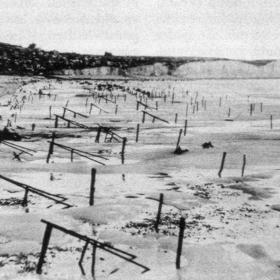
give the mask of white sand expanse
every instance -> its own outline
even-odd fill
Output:
[[[25,192],[20,188],[0,179],[0,279],[41,279],[93,279],[91,272],[91,247],[87,250],[84,261],[84,268],[86,275],[82,275],[78,263],[84,243],[73,237],[53,230],[42,275],[35,274],[39,257],[45,226],[40,220],[44,219],[129,252],[137,256],[136,261],[151,269],[142,275],[142,268],[97,248],[95,271],[95,279],[158,279],[162,280],[273,279],[280,279],[280,208],[280,148],[280,107],[279,80],[127,81],[89,81],[58,81],[41,78],[0,77],[1,130],[11,120],[13,129],[25,138],[18,142],[11,142],[36,151],[31,155],[21,155],[22,162],[13,160],[13,148],[0,144],[0,174],[9,178],[66,198],[66,202],[75,206],[68,209],[43,197],[30,193],[27,208],[20,205]],[[58,138],[54,142],[104,156],[109,160],[101,160],[105,166],[76,155],[71,163],[69,151],[55,147],[49,163],[46,163],[50,137],[54,130]],[[159,96],[148,99],[147,104],[154,108],[158,103],[158,110],[151,109],[147,111],[168,121],[168,124],[157,120],[153,123],[149,115],[142,124],[142,106],[136,111],[136,96],[127,92],[136,88],[150,91]],[[104,143],[103,134],[99,144],[95,142],[97,124],[114,127],[116,133],[128,139],[125,151],[125,163],[121,164],[121,143],[113,142]],[[66,103],[69,109],[85,114],[89,118],[75,117],[68,111],[65,117],[94,128],[90,130],[80,128],[67,128],[65,122],[59,121],[59,128],[54,128],[54,114],[62,115]],[[115,89],[111,93],[117,97],[118,110],[115,114],[116,104],[92,97],[92,93],[106,95],[108,91],[98,91],[96,85],[105,83],[121,85],[127,88],[125,92]],[[186,225],[180,269],[176,269],[175,262],[179,229],[178,222],[181,216],[185,217]],[[89,206],[90,176],[91,168],[97,168],[95,199],[95,206]],[[174,152],[179,132],[187,118],[188,122],[187,134],[182,136],[180,146],[190,151],[178,156]],[[153,230],[160,193],[165,194],[158,234]],[[227,152],[222,178],[217,176],[223,152]],[[242,158],[245,153],[247,158],[245,176],[241,177]],[[212,141],[214,148],[202,150],[201,143]],[[102,107],[108,114],[93,108],[90,114],[90,102]],[[140,122],[139,142],[135,142],[136,126]],[[255,111],[250,116],[250,104],[255,104]],[[269,127],[271,114],[273,118],[273,128]],[[40,89],[47,94],[40,97],[38,93]],[[179,120],[174,122],[176,112]],[[52,115],[50,120],[49,115],[50,105]],[[30,129],[33,122],[36,130]],[[174,92],[174,103],[170,102]]]

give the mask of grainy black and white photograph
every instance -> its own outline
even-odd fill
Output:
[[[280,1],[271,0],[0,0],[0,280],[280,280]]]

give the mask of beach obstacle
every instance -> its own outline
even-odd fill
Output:
[[[242,168],[241,173],[241,177],[245,176],[244,175],[246,163],[246,156],[244,153],[243,157]]]
[[[164,196],[163,193],[160,193],[159,202],[157,215],[155,223],[155,230],[158,234],[158,227],[160,223],[161,214],[163,201]]]
[[[150,115],[148,116],[152,117],[152,121],[154,124],[155,120],[163,121],[161,122],[169,123],[168,121],[163,119],[159,117],[144,110],[142,110],[143,115],[142,118],[142,123],[146,122],[145,121],[145,115]]]
[[[21,152],[22,153],[27,154],[31,156],[33,156],[32,152],[33,153],[37,152],[36,151],[32,149],[28,148],[25,147],[11,142],[6,140],[2,140],[1,139],[0,144],[2,144],[16,150]]]
[[[218,175],[220,178],[224,167],[224,166],[226,155],[228,153],[224,152],[223,152],[220,168],[218,174]]]
[[[184,232],[186,224],[185,222],[185,218],[181,217],[179,223],[179,230],[178,241],[176,257],[176,269],[180,269],[181,265],[181,259],[182,249],[184,234]]]
[[[92,206],[94,205],[94,200],[95,186],[96,174],[96,170],[97,169],[93,168],[91,170],[91,179],[90,190],[90,194],[89,205]]]
[[[187,128],[188,124],[188,120],[186,118],[184,125],[184,136],[186,136]]]
[[[141,264],[135,261],[137,256],[120,249],[116,248],[107,242],[101,242],[97,240],[81,234],[77,232],[67,228],[61,226],[46,220],[42,219],[41,222],[46,224],[45,232],[43,238],[41,250],[40,255],[36,269],[36,274],[42,274],[42,270],[45,258],[49,244],[51,236],[51,234],[54,229],[74,237],[80,240],[85,242],[86,244],[83,249],[81,257],[78,264],[81,268],[84,256],[86,252],[87,247],[89,244],[97,248],[105,251],[126,261],[135,265],[143,269],[142,274],[150,270],[148,267]],[[92,270],[92,275],[94,272]]]
[[[68,112],[73,113],[73,117],[76,118],[77,115],[84,118],[88,118],[88,116],[73,110],[66,107],[63,107],[63,112],[62,116],[64,119],[66,112]]]
[[[135,139],[136,143],[137,143],[139,139],[140,125],[138,122],[136,129],[136,141]]]
[[[5,176],[1,175],[0,174],[0,179],[2,179],[25,190],[24,197],[22,202],[22,206],[27,206],[28,202],[28,193],[30,192],[36,194],[49,200],[53,201],[57,204],[60,204],[64,206],[64,208],[69,208],[75,206],[71,204],[64,202],[68,199],[61,195],[55,194],[50,193],[23,183],[17,181],[9,178]]]
[[[65,117],[54,114],[55,115],[55,119],[54,128],[58,128],[59,123],[59,119],[62,120],[67,123],[67,128],[71,128],[71,124],[75,127],[87,129],[92,129],[88,126],[73,120],[66,118]]]

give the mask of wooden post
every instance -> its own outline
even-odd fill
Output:
[[[71,149],[71,162],[73,162],[73,156],[74,154],[73,149]]]
[[[242,170],[241,175],[243,178],[244,174],[246,163],[246,156],[244,153],[243,158]]]
[[[175,116],[175,125],[177,123],[178,117],[178,113],[176,113]]]
[[[253,104],[250,104],[250,116],[252,116],[253,108]]]
[[[92,260],[91,269],[91,273],[94,280],[95,278],[95,272],[96,256],[96,246],[94,243],[92,246]]]
[[[160,193],[159,203],[158,208],[157,216],[155,226],[155,230],[158,234],[158,228],[160,221],[162,207],[163,201],[163,193]]]
[[[103,128],[99,127],[98,126],[97,135],[96,133],[95,143],[99,143],[101,133],[101,129]]]
[[[51,236],[52,227],[53,226],[48,223],[46,226],[46,227],[43,239],[41,251],[39,260],[37,265],[36,272],[37,274],[41,274],[42,272],[42,268],[44,261],[45,255],[48,248],[49,241]]]
[[[172,94],[172,100],[171,102],[173,105],[174,101],[174,91]]]
[[[90,107],[89,114],[91,114],[92,109],[93,105],[91,102]]]
[[[187,130],[188,120],[185,120],[184,131],[184,137],[186,134]]]
[[[55,119],[55,123],[54,127],[57,128],[58,126],[58,116],[56,116]]]
[[[136,109],[138,112],[139,108],[139,101],[137,99],[136,104]]]
[[[53,132],[52,135],[52,139],[49,146],[49,149],[46,161],[48,164],[51,156],[51,154],[53,154],[54,141],[55,137],[55,132]]]
[[[118,110],[118,105],[116,105],[115,108],[115,114],[117,114]]]
[[[24,197],[22,202],[22,206],[24,207],[28,205],[28,192],[29,190],[27,186],[25,189]]]
[[[180,129],[177,142],[176,149],[179,147],[181,136],[183,131],[184,130]]]
[[[52,110],[52,106],[49,106],[49,119],[51,119]]]
[[[231,113],[231,108],[229,107],[228,113],[228,117],[230,117]]]
[[[122,164],[124,164],[124,160],[125,148],[127,140],[126,136],[125,138],[124,136],[122,143],[122,149],[121,154]]]
[[[67,108],[63,108],[63,116],[62,114],[63,118],[65,117],[66,109]]]
[[[66,109],[68,107],[69,101],[68,99],[65,105]]]
[[[146,122],[145,121],[145,111],[143,111],[142,119],[142,123]]]
[[[185,224],[185,220],[182,216],[180,219],[179,225],[179,229],[178,244],[176,258],[176,269],[180,269],[180,261],[182,250],[183,240],[184,236]]]
[[[273,129],[273,117],[274,116],[270,115],[270,129]]]
[[[87,107],[88,103],[88,98],[86,98],[85,107]]]
[[[188,115],[188,103],[186,103],[186,118]]]
[[[140,124],[137,124],[136,133],[136,143],[137,143],[139,138]]]
[[[158,101],[155,102],[156,108],[157,111],[158,109]]]
[[[91,178],[90,191],[90,195],[89,204],[90,206],[94,205],[94,198],[95,186],[96,174],[96,170],[97,169],[93,168],[91,170]]]
[[[221,164],[220,169],[218,173],[218,176],[221,177],[221,174],[223,170],[224,166],[224,164],[226,156],[226,154],[228,153],[224,152],[223,153]]]

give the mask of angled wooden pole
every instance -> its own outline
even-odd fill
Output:
[[[224,167],[224,166],[226,155],[228,153],[224,152],[223,153],[223,154],[221,162],[220,169],[218,173],[218,175],[220,178]]]
[[[90,190],[90,194],[89,205],[92,206],[94,205],[94,200],[95,186],[96,174],[96,170],[97,169],[93,168],[91,170],[91,179]]]
[[[139,122],[137,125],[136,132],[136,143],[137,143],[139,139],[140,126]]]
[[[42,268],[44,261],[49,242],[51,235],[52,229],[52,225],[48,223],[46,226],[46,227],[43,239],[41,251],[39,260],[37,265],[36,272],[37,274],[41,274],[42,272]]]
[[[184,129],[184,137],[186,135],[188,123],[188,120],[185,120]]]
[[[184,235],[185,225],[185,218],[181,217],[180,219],[179,226],[179,231],[178,242],[176,258],[176,269],[180,269],[180,264],[181,264],[180,260],[182,252],[182,248]]]
[[[164,197],[163,193],[160,193],[160,195],[158,209],[156,220],[155,226],[155,230],[158,234],[158,228],[160,221],[162,207],[163,201],[163,197]]]
[[[243,178],[244,174],[246,163],[246,156],[244,153],[243,158],[242,168],[241,175]]]

